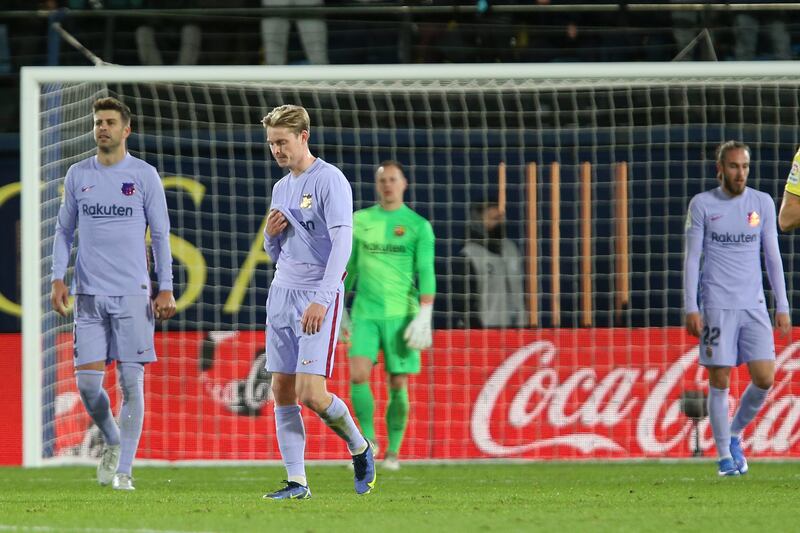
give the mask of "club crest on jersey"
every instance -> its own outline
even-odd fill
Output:
[[[124,195],[128,196],[132,196],[135,192],[135,184],[131,182],[123,182],[122,185],[121,190]]]
[[[397,225],[394,229],[394,235],[400,237],[404,235],[406,230],[403,226]]]
[[[301,209],[307,209],[311,208],[312,204],[312,195],[310,194],[303,194],[302,198],[299,205]]]
[[[748,222],[751,227],[757,227],[760,223],[760,218],[759,214],[755,211],[748,213],[747,218]]]
[[[797,184],[800,179],[800,161],[794,161],[792,165],[791,170],[788,177],[788,182],[793,184]]]

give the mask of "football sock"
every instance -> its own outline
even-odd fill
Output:
[[[730,427],[728,417],[729,402],[728,395],[729,389],[717,389],[710,386],[709,389],[710,393],[708,399],[708,409],[711,426],[718,453],[720,459],[731,457],[729,448],[730,446]]]
[[[351,383],[351,399],[355,414],[362,432],[366,438],[373,441],[375,440],[374,417],[375,404],[373,395],[369,382],[363,383]]]
[[[75,373],[77,386],[82,401],[87,412],[102,433],[106,445],[120,445],[120,432],[111,409],[109,397],[103,386],[104,372],[93,370],[77,370]]]
[[[393,389],[389,388],[389,399],[386,412],[386,419],[388,435],[388,450],[396,454],[399,452],[407,425],[409,408],[409,402],[407,388],[397,389]]]
[[[118,363],[118,371],[119,381],[122,389],[123,399],[120,415],[120,426],[121,444],[119,465],[117,469],[118,473],[131,475],[132,463],[137,451],[139,440],[141,435],[144,417],[144,365],[139,363]]]
[[[339,398],[332,393],[332,402],[321,416],[322,420],[338,435],[346,442],[351,455],[357,455],[363,453],[367,448],[367,442],[353,420],[345,403]]]
[[[734,436],[739,437],[744,428],[749,424],[758,412],[766,399],[769,389],[761,389],[754,384],[750,383],[741,397],[739,405],[730,426],[730,433]]]
[[[280,406],[276,405],[274,409],[275,417],[276,432],[279,448],[287,473],[288,481],[294,481],[307,487],[304,459],[305,442],[306,438],[303,420],[301,414],[301,405],[294,405]]]

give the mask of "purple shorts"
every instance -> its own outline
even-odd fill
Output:
[[[760,309],[707,309],[703,311],[704,328],[700,336],[699,361],[702,366],[719,367],[734,367],[751,361],[775,359],[775,352],[773,328],[766,308]]]
[[[266,369],[271,372],[290,374],[299,373],[321,375],[330,378],[333,372],[334,359],[343,305],[343,293],[341,289],[337,292],[334,302],[329,306],[319,332],[310,335],[303,332],[300,321],[315,292],[307,290],[282,288],[274,285],[269,290],[267,302],[266,348],[267,356]]]
[[[74,320],[74,365],[78,366],[99,361],[139,362],[144,363],[156,361],[154,342],[154,315],[149,297],[145,295],[111,296],[76,294],[75,299]]]

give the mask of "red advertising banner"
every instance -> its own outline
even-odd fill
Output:
[[[411,413],[402,456],[411,459],[533,458],[540,459],[660,457],[688,457],[694,450],[693,422],[680,411],[682,392],[707,390],[705,371],[697,365],[697,342],[680,328],[611,329],[509,330],[456,330],[436,332],[433,349],[424,353],[423,372],[410,381]],[[149,367],[146,376],[146,419],[138,457],[142,459],[191,460],[279,460],[267,374],[264,370],[264,332],[158,333],[159,362]],[[751,456],[800,457],[800,376],[793,374],[800,364],[799,345],[776,338],[777,376],[765,406],[743,436]],[[84,455],[97,446],[98,437],[82,407],[72,377],[71,338],[60,338],[56,404],[55,455]],[[303,409],[307,435],[306,459],[347,459],[345,445],[307,409]],[[340,344],[329,390],[348,400],[346,348]],[[379,443],[386,445],[382,418],[386,400],[386,380],[380,366],[373,373]],[[749,381],[745,366],[732,373],[731,411]],[[700,448],[710,456],[714,451],[708,419],[698,422]],[[118,407],[119,391],[112,386],[112,402]],[[107,385],[113,385],[114,372],[107,373]]]
[[[0,417],[0,425],[2,429],[0,433],[0,465],[18,465],[22,463],[22,436],[23,432],[22,421],[22,372],[21,345],[22,337],[18,334],[1,334],[0,339],[0,403],[3,407]]]

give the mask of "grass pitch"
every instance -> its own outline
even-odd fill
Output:
[[[352,473],[343,466],[308,466],[313,499],[305,501],[262,501],[262,493],[278,488],[285,474],[282,467],[139,467],[134,470],[137,490],[129,494],[96,485],[93,467],[58,467],[28,470],[13,468],[0,468],[0,531],[132,531],[285,531],[296,532],[489,531],[709,531],[784,531],[796,528],[800,495],[800,463],[751,462],[751,472],[741,478],[718,478],[712,460],[700,462],[665,463],[543,463],[430,466],[406,465],[398,472],[379,471],[377,488],[368,496],[358,496],[353,493]]]

